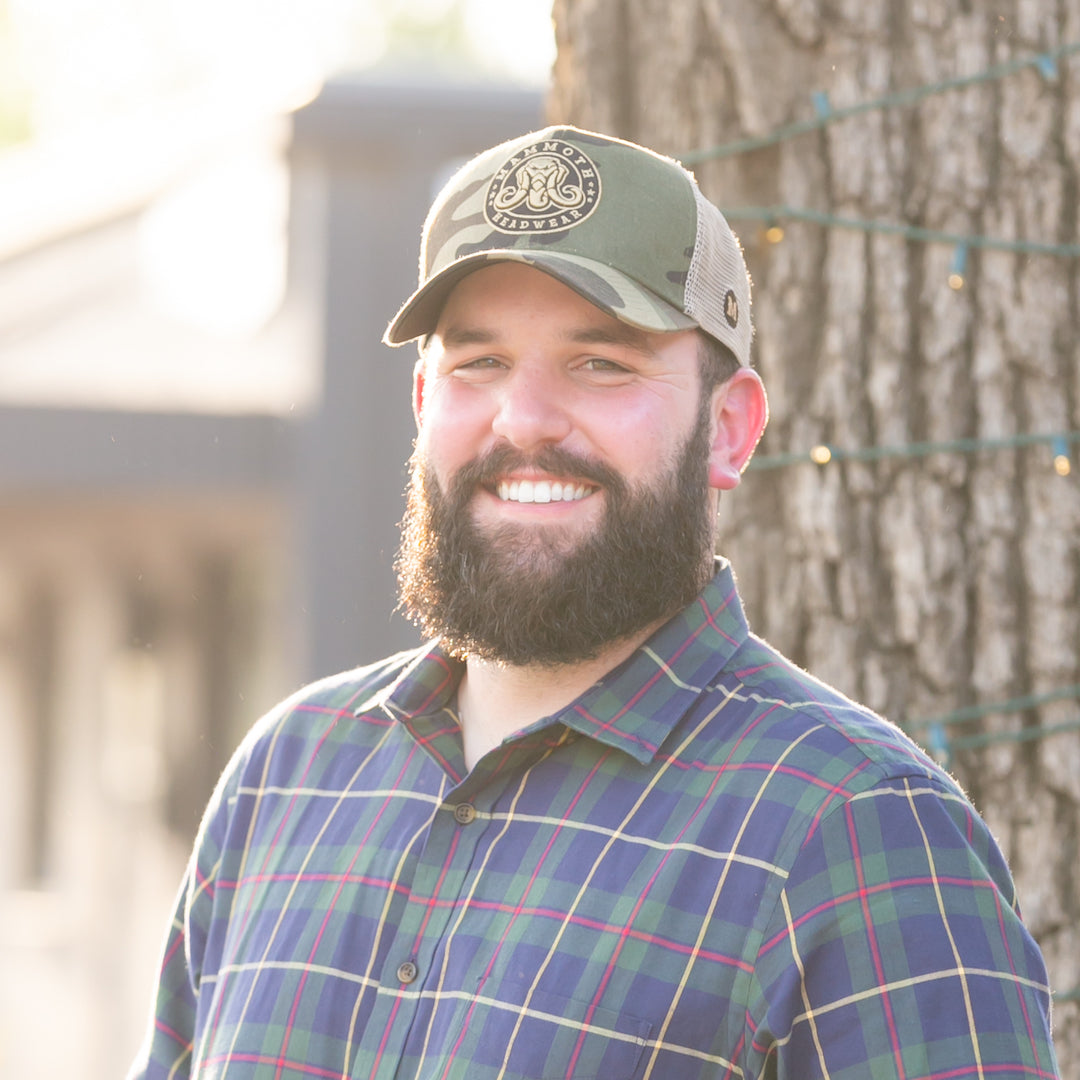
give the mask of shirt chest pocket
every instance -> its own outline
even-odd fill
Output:
[[[460,1062],[470,1080],[491,1077],[503,1080],[571,1080],[629,1080],[638,1075],[651,1032],[651,1023],[623,1012],[617,1013],[564,997],[502,982],[493,993],[480,993],[467,1005],[462,1043],[454,1055],[453,1076]]]

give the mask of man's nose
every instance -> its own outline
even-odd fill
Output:
[[[572,427],[565,388],[559,385],[559,380],[549,373],[521,370],[514,372],[502,387],[497,412],[492,424],[493,433],[520,449],[527,450],[545,444],[560,443],[570,432]]]

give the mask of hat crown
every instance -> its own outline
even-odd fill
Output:
[[[420,256],[420,286],[391,324],[386,340],[398,343],[431,331],[450,289],[465,274],[491,261],[522,261],[552,274],[613,316],[648,330],[670,331],[698,325],[730,347],[742,364],[750,361],[749,282],[737,241],[719,211],[703,198],[692,175],[678,162],[632,143],[568,126],[553,126],[490,148],[464,165],[442,189],[426,219]]]

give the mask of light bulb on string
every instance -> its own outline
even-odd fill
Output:
[[[959,291],[964,287],[967,256],[967,249],[966,245],[961,244],[956,247],[947,281],[950,288],[955,291]]]
[[[1065,477],[1071,475],[1071,462],[1068,450],[1068,445],[1065,439],[1059,437],[1054,440],[1052,450],[1054,455],[1053,460],[1054,469],[1058,476]]]

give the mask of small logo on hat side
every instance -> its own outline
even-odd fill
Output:
[[[724,304],[724,312],[725,318],[731,328],[736,328],[739,316],[739,307],[737,298],[733,290],[729,289],[725,295]]]
[[[506,234],[562,231],[581,223],[595,211],[601,199],[600,176],[594,162],[579,148],[563,140],[546,139],[519,150],[496,171],[488,186],[484,206],[484,217],[494,229]]]

